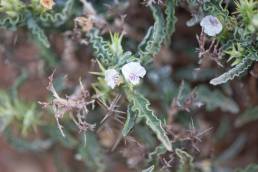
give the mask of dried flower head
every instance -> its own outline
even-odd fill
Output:
[[[128,81],[134,85],[136,85],[140,83],[140,78],[143,78],[145,76],[146,72],[145,68],[138,62],[132,62],[125,64],[122,68],[122,73],[127,81]]]
[[[51,10],[55,4],[56,3],[52,0],[40,0],[40,4],[45,8],[48,10]]]
[[[62,119],[65,114],[69,114],[69,115],[80,131],[84,131],[85,132],[88,130],[93,130],[95,126],[94,124],[89,124],[86,120],[86,115],[87,115],[89,111],[88,109],[88,105],[92,105],[95,101],[91,99],[89,92],[84,88],[82,84],[81,83],[81,87],[76,90],[74,94],[65,98],[60,97],[56,91],[53,85],[53,78],[54,72],[49,78],[49,84],[47,88],[53,95],[54,99],[50,102],[39,102],[39,104],[43,105],[44,108],[51,107],[55,114],[56,121],[59,129],[62,135],[65,137],[65,135],[63,131],[63,126],[60,124],[59,119]]]
[[[112,88],[113,89],[117,86],[118,86],[122,83],[122,79],[119,73],[119,72],[114,69],[109,69],[105,71],[105,80],[108,86]]]
[[[209,66],[211,61],[215,61],[220,67],[223,67],[223,64],[221,63],[222,55],[222,47],[219,47],[219,43],[215,38],[210,42],[207,41],[207,39],[206,34],[205,36],[203,29],[200,35],[201,36],[197,36],[197,39],[199,46],[198,50],[197,48],[199,59],[199,63],[201,68]],[[206,44],[209,43],[209,45]]]
[[[82,29],[83,32],[87,32],[91,30],[93,27],[93,23],[91,18],[81,17],[77,17],[77,19],[76,17],[74,21],[75,23],[75,27],[78,28],[78,27]]]
[[[218,17],[211,16],[213,15],[209,15],[205,17],[204,17],[201,21],[200,25],[202,26],[204,33],[205,33],[210,36],[215,36],[221,32],[223,27],[221,23],[217,18]]]

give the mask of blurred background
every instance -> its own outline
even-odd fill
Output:
[[[88,133],[86,144],[84,144],[84,136],[79,133],[67,117],[62,121],[67,137],[63,138],[58,130],[53,112],[48,109],[43,109],[38,103],[39,101],[46,102],[50,100],[50,94],[46,88],[48,84],[48,77],[55,69],[54,84],[57,92],[64,96],[72,93],[79,84],[79,80],[83,80],[89,86],[96,80],[95,76],[88,73],[90,71],[98,71],[90,46],[81,43],[83,39],[75,36],[73,18],[83,14],[79,0],[74,9],[74,15],[62,26],[45,30],[51,44],[51,48],[46,48],[33,38],[27,28],[20,28],[15,31],[0,29],[0,162],[0,172],[49,172],[112,171],[123,172],[138,171],[153,144],[158,144],[154,137],[141,123],[133,132],[128,139],[122,139],[114,150],[111,150],[117,141],[121,125],[112,120],[108,121],[108,125],[104,129]],[[187,27],[186,23],[192,16],[183,5],[176,10],[177,23],[175,32],[172,37],[170,45],[162,48],[160,52],[154,59],[154,63],[148,67],[148,74],[143,81],[142,92],[151,100],[154,110],[169,117],[171,126],[170,131],[178,138],[182,140],[180,144],[193,158],[194,163],[201,170],[205,172],[230,172],[258,162],[258,128],[257,83],[258,65],[254,65],[249,73],[243,77],[217,87],[208,84],[211,79],[226,71],[228,69],[220,67],[213,61],[209,61],[203,66],[199,66],[197,49],[199,46],[196,37],[201,31],[200,26]],[[105,22],[103,33],[125,31],[126,34],[122,44],[129,50],[134,50],[145,34],[147,30],[153,23],[153,18],[148,8],[141,2],[137,0],[122,1],[100,0],[91,0],[92,5]],[[89,120],[95,121],[103,117],[105,110],[98,108],[89,115],[98,118]],[[171,166],[176,166],[177,161],[172,159]],[[230,1],[228,9],[235,8]],[[59,0],[55,2],[62,5],[65,1]],[[150,146],[144,146],[147,139]],[[164,165],[165,161],[161,158],[160,163]]]

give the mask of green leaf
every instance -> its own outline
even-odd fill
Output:
[[[57,26],[61,25],[67,21],[71,15],[73,11],[74,0],[67,0],[64,7],[61,12],[57,13],[45,12],[47,13],[42,13],[39,18],[41,20],[42,24],[50,26],[54,25]]]
[[[151,166],[146,169],[142,170],[142,172],[153,172],[153,171],[155,167],[153,164],[152,166]]]
[[[58,63],[57,56],[54,52],[55,51],[53,51],[42,44],[39,40],[35,40],[35,43],[37,47],[39,50],[39,58],[40,58],[47,64],[45,65],[51,69],[54,69]]]
[[[22,69],[22,73],[15,79],[15,81],[10,89],[11,95],[13,99],[17,98],[17,91],[20,86],[27,80],[28,76],[28,75],[27,71],[23,70]]]
[[[21,128],[22,134],[26,134],[29,129],[34,128],[39,124],[39,119],[40,115],[38,113],[36,109],[36,104],[32,103],[33,104],[26,103],[20,100],[16,97],[11,97],[8,93],[0,91],[0,132],[4,131],[8,126],[14,123],[15,123],[16,127]],[[18,122],[17,124],[14,122]]]
[[[148,130],[150,129],[146,127],[148,126],[139,125],[135,125],[134,132],[134,133],[136,137],[137,138],[138,138],[140,142],[144,144],[147,149],[151,149],[155,148],[157,144],[157,140],[155,136],[155,134],[154,136],[152,130]]]
[[[179,167],[177,171],[178,172],[193,172],[193,157],[189,154],[181,149],[177,148],[175,151],[177,156],[179,157],[180,161]]]
[[[191,92],[191,88],[189,84],[189,83],[182,81],[184,82],[181,82],[180,86],[179,86],[177,98],[177,103],[179,106],[183,106],[184,102],[185,103]]]
[[[156,134],[157,138],[161,141],[168,151],[172,151],[172,146],[170,141],[167,135],[166,136],[166,132],[163,128],[162,125],[161,120],[157,118],[157,117],[151,109],[149,108],[150,104],[150,103],[144,96],[137,92],[131,92],[127,91],[127,97],[130,103],[132,103],[132,111],[140,118],[141,118],[145,119],[146,125],[151,128],[154,133]]]
[[[229,80],[233,80],[234,78],[238,77],[243,73],[247,71],[252,64],[253,62],[253,60],[251,60],[248,58],[244,58],[240,63],[233,68],[229,70],[229,71],[216,78],[215,78],[210,81],[210,84],[214,85],[218,85],[228,82]]]
[[[78,152],[82,159],[86,165],[88,167],[93,171],[100,172],[104,172],[106,167],[105,168],[104,159],[104,152],[101,147],[96,137],[93,133],[87,132],[86,135],[86,145],[81,145],[79,148]]]
[[[148,158],[147,162],[151,162],[151,161],[155,160],[156,156],[157,158],[166,153],[166,148],[162,145],[158,145],[160,146],[156,146],[154,150],[155,151],[153,151],[148,154]]]
[[[175,24],[177,20],[176,16],[175,18],[176,0],[167,0],[166,11],[165,9],[166,19],[166,38],[165,38],[167,43],[168,43],[172,34],[174,33],[175,29]]]
[[[196,88],[196,93],[198,101],[200,101],[206,105],[206,110],[208,111],[212,111],[216,109],[216,108],[220,108],[223,111],[234,113],[235,113],[239,112],[239,108],[238,106],[233,99],[229,98],[224,95],[218,90],[210,90],[207,86],[203,85],[201,85]]]
[[[134,112],[133,113],[130,106],[128,106],[127,111],[127,117],[126,121],[122,130],[122,134],[124,137],[127,136],[130,131],[134,126],[136,121],[136,117],[137,118]]]
[[[45,47],[49,48],[50,46],[48,39],[45,34],[42,28],[37,24],[33,18],[30,18],[27,23],[28,29],[30,29],[32,33],[32,35],[36,37]]]
[[[153,27],[150,27],[141,43],[139,44],[138,49],[137,55],[141,60],[142,63],[145,64],[150,62],[154,55],[156,55],[160,50],[160,49],[165,37],[165,23],[163,15],[161,9],[157,6],[159,5],[152,5],[154,6],[150,6],[152,11],[155,22]]]
[[[13,109],[13,106],[11,98],[6,92],[0,91],[0,125],[0,132],[3,132],[11,123],[15,118],[16,112],[14,107]]]
[[[39,120],[38,118],[40,114],[36,112],[36,104],[32,104],[32,106],[28,109],[27,109],[26,113],[24,113],[23,121],[22,126],[22,135],[27,135],[28,133],[28,131],[31,126],[35,126],[38,122],[39,124]]]
[[[63,137],[59,130],[57,129],[56,125],[52,124],[50,124],[43,126],[42,129],[50,138],[51,136],[51,140],[55,142],[62,143],[60,144],[67,148],[73,148],[78,145],[78,140],[74,137],[73,136],[70,131],[65,130],[66,132],[66,137]],[[65,127],[64,129],[66,129]]]
[[[250,164],[252,165],[248,165],[246,168],[238,170],[236,171],[238,172],[257,172],[258,170],[258,164]]]
[[[214,77],[214,73],[215,75],[218,71],[217,69],[209,68],[201,68],[197,70],[196,71],[196,66],[190,65],[188,66],[183,66],[175,71],[175,78],[179,80],[194,81],[204,81],[209,80]]]
[[[95,29],[93,29],[86,34],[86,35],[89,39],[90,44],[91,44],[94,51],[94,53],[96,57],[101,63],[105,68],[116,65],[114,63],[113,55],[110,48],[109,42],[105,41],[99,34],[99,30]]]
[[[16,149],[20,151],[28,151],[39,152],[44,151],[52,146],[53,142],[51,139],[43,140],[37,139],[33,140],[29,140],[18,137],[13,133],[12,132],[9,128],[5,130],[4,135],[8,143]]]
[[[14,30],[14,28],[15,30],[17,26],[21,24],[24,24],[24,20],[25,21],[23,16],[19,15],[12,17],[8,16],[4,17],[1,17],[0,22],[0,27],[9,28]]]

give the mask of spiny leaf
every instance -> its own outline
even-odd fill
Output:
[[[154,55],[155,55],[159,52],[163,41],[164,41],[165,35],[165,31],[164,26],[165,28],[165,23],[163,15],[161,9],[157,6],[159,5],[150,5],[155,21],[155,22],[153,27],[150,27],[145,37],[139,45],[138,48],[137,56],[141,59],[142,63],[146,63],[150,62],[150,61]]]
[[[153,172],[153,171],[155,167],[153,164],[152,166],[151,166],[146,169],[142,170],[142,172]]]
[[[19,15],[18,16],[10,17],[11,16],[1,17],[0,22],[0,27],[3,27],[12,29],[16,29],[17,26],[21,24],[24,24],[24,20],[25,21],[23,16]]]
[[[179,167],[177,171],[178,172],[193,172],[193,157],[191,155],[184,151],[178,148],[175,151],[177,156],[179,157],[180,161]]]
[[[166,19],[166,42],[168,43],[170,39],[171,36],[175,30],[175,24],[177,20],[177,18],[175,16],[175,10],[176,4],[176,0],[167,0],[166,11],[165,9]]]
[[[157,136],[160,141],[161,141],[168,151],[170,151],[172,150],[172,146],[170,141],[167,135],[166,136],[166,131],[163,129],[161,121],[160,121],[154,113],[149,107],[150,106],[150,102],[143,96],[140,93],[136,92],[131,92],[127,91],[127,97],[130,102],[131,104],[132,102],[132,111],[136,113],[137,114],[139,118],[141,118],[145,119],[147,126],[149,126]]]
[[[195,25],[201,21],[201,20],[204,16],[204,12],[202,8],[200,8],[200,5],[203,5],[204,2],[199,3],[199,0],[186,0],[188,1],[177,1],[180,5],[185,6],[189,12],[191,12],[192,18],[187,21],[186,24],[189,27],[191,27]],[[186,5],[186,6],[184,5],[184,2],[188,3]]]
[[[133,113],[130,106],[128,106],[127,111],[127,117],[126,121],[122,130],[122,134],[124,137],[127,136],[130,131],[134,126],[136,121],[136,116],[134,112]]]
[[[49,41],[48,43],[48,39],[45,34],[42,28],[37,24],[33,18],[30,18],[27,23],[28,29],[30,29],[31,30],[33,35],[46,47],[49,48],[50,46]]]
[[[38,123],[37,120],[36,114],[37,116],[38,114],[36,112],[36,104],[33,104],[27,111],[24,115],[23,120],[22,131],[22,135],[25,135],[25,137],[28,133],[28,129],[36,123]]]
[[[40,53],[39,56],[42,60],[44,60],[45,63],[47,67],[51,68],[51,69],[55,68],[58,63],[57,56],[53,51],[42,44],[39,40],[35,40],[35,43],[37,47],[40,51],[38,52]]]
[[[248,58],[244,58],[241,63],[240,63],[233,68],[231,69],[227,72],[218,77],[211,80],[210,83],[210,84],[214,85],[218,85],[228,82],[229,80],[233,80],[235,77],[239,77],[242,73],[246,72],[252,64],[254,62]]]
[[[176,23],[175,11],[176,1],[174,0],[168,0],[167,5],[165,12],[167,16],[166,17],[166,21],[165,21],[162,13],[161,10],[158,5],[152,5],[150,6],[155,22],[153,26],[149,28],[145,36],[139,45],[137,50],[137,55],[141,60],[143,64],[149,63],[153,57],[154,56],[159,52],[163,42],[166,38],[166,42],[168,42],[171,36],[175,29],[175,21]]]
[[[11,123],[14,120],[15,116],[15,109],[13,107],[12,100],[11,98],[6,92],[0,91],[0,125],[0,132],[3,132]]]
[[[203,11],[204,9],[205,13],[218,17],[221,22],[222,20],[222,22],[225,26],[223,27],[226,29],[231,28],[232,26],[231,19],[229,15],[229,12],[227,8],[223,7],[223,0],[212,0],[214,1],[210,1],[204,2],[203,7]],[[230,26],[231,24],[231,27],[225,27],[226,26]]]
[[[38,123],[39,125],[39,120],[38,120],[40,115],[35,115],[37,114],[36,109],[36,105],[34,104],[28,104],[20,100],[16,97],[11,97],[8,93],[0,91],[0,132],[4,131],[7,127],[16,121],[24,125],[17,125],[16,123],[16,127],[21,128],[22,128],[22,134],[26,134],[26,133],[29,129],[33,127],[35,128]]]
[[[148,155],[148,159],[147,162],[149,162],[153,161],[156,157],[160,157],[162,155],[166,153],[166,148],[162,145],[158,145],[160,146],[155,147],[154,151],[149,153]]]
[[[86,34],[86,35],[89,39],[89,41],[91,44],[94,51],[94,53],[97,58],[101,63],[104,67],[114,66],[115,64],[111,63],[113,62],[113,56],[109,46],[109,43],[106,41],[100,36],[99,35],[99,31],[96,29],[92,29],[91,31]]]
[[[154,27],[152,26],[150,26],[145,36],[142,40],[140,44],[138,46],[138,52],[137,53],[139,57],[141,55],[141,51],[145,51],[143,50],[147,47],[146,46],[148,43],[152,38]]]
[[[119,57],[117,64],[116,62],[116,67],[120,67],[128,62],[131,62],[135,60],[135,58],[132,54],[132,52],[128,51],[125,52],[120,56]]]
[[[62,11],[58,13],[53,13],[47,12],[40,15],[39,19],[41,20],[42,24],[49,25],[53,24],[57,26],[63,24],[69,17],[71,15],[74,3],[74,0],[68,0],[65,4],[65,5]]]

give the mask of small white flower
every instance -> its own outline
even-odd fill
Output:
[[[211,16],[213,15],[209,15],[205,17],[201,20],[200,26],[201,25],[204,31],[204,33],[205,33],[210,36],[214,36],[220,33],[221,32],[223,27],[221,23],[217,18],[218,17]]]
[[[114,69],[109,69],[105,71],[105,80],[108,86],[112,88],[113,89],[117,86],[119,86],[121,82],[121,77],[119,73],[120,72],[118,72]]]
[[[136,85],[140,83],[140,78],[143,78],[145,76],[146,72],[145,68],[138,62],[132,62],[125,64],[122,68],[122,73],[127,81],[131,82],[134,85]]]

